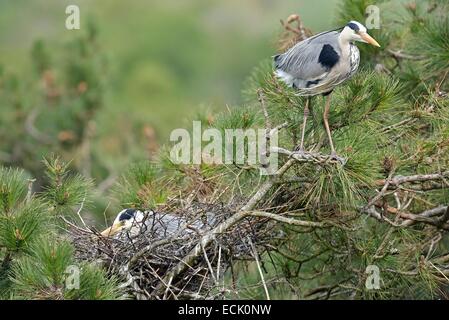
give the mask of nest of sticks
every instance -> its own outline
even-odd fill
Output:
[[[94,230],[87,230],[70,224],[69,232],[76,249],[77,258],[82,261],[94,261],[104,266],[111,275],[118,276],[128,294],[136,299],[218,299],[224,297],[228,291],[224,284],[224,275],[236,260],[250,260],[259,261],[259,257],[268,247],[264,245],[272,242],[278,232],[271,220],[262,218],[247,217],[221,228],[223,224],[231,220],[238,206],[229,206],[199,203],[195,203],[180,208],[167,214],[163,210],[153,213],[147,219],[151,222],[144,225],[137,233],[123,232],[117,238],[103,238]],[[185,259],[194,255],[195,259]],[[204,241],[205,237],[212,241]]]

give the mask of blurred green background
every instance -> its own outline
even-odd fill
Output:
[[[282,29],[280,21],[295,13],[300,15],[305,26],[316,32],[335,27],[336,0],[284,0],[219,0],[130,0],[0,0],[0,107],[4,111],[0,117],[0,164],[23,168],[39,180],[35,184],[36,191],[42,186],[43,166],[41,160],[53,153],[60,155],[67,161],[73,160],[71,168],[94,180],[100,191],[94,210],[97,214],[107,211],[113,216],[117,209],[104,196],[128,165],[136,161],[151,158],[161,146],[168,143],[171,130],[181,127],[190,129],[192,121],[200,114],[222,110],[229,106],[240,104],[242,84],[256,65],[274,55]],[[80,7],[81,30],[66,30],[65,23],[67,18],[66,7],[74,4]],[[36,130],[53,141],[49,145],[31,133],[29,123],[34,124]],[[96,40],[89,40],[92,25]]]
[[[159,143],[166,142],[172,129],[186,124],[185,119],[193,116],[198,108],[224,108],[226,104],[232,105],[240,102],[240,91],[243,80],[260,60],[273,55],[280,28],[279,19],[298,12],[306,25],[316,32],[333,26],[335,0],[296,1],[260,0],[223,0],[219,1],[199,0],[132,0],[128,1],[110,0],[103,1],[83,0],[0,0],[0,60],[7,70],[26,72],[31,68],[29,53],[34,40],[43,39],[52,46],[63,45],[84,28],[87,19],[93,20],[98,30],[98,41],[102,51],[108,58],[108,77],[107,108],[98,114],[96,121],[101,132],[114,136],[130,130],[130,123],[144,123],[154,127]],[[81,30],[68,31],[65,27],[65,7],[70,4],[79,5],[81,12]],[[113,153],[113,141],[109,141],[111,149]]]

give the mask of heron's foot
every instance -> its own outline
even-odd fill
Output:
[[[305,151],[303,147],[299,145],[297,145],[293,150],[292,154],[301,155],[301,156],[305,154]]]
[[[330,159],[333,160],[338,161],[343,167],[346,164],[347,160],[348,159],[338,156],[337,154],[334,150],[330,155]]]

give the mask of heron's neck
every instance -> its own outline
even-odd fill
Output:
[[[340,33],[339,38],[339,44],[343,55],[347,56],[348,54],[349,56],[351,42],[353,41],[352,37],[351,36],[352,30],[348,29],[350,28],[345,27]]]
[[[349,45],[351,41],[353,41],[352,37],[353,33],[353,32],[350,28],[346,27],[340,32],[339,37],[340,44],[345,45]]]

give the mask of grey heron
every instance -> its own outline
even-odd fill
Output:
[[[304,136],[309,109],[310,97],[321,94],[326,97],[323,119],[331,150],[331,157],[341,160],[336,153],[332,139],[328,119],[331,99],[330,95],[335,87],[347,80],[357,71],[360,59],[360,52],[354,44],[355,41],[363,42],[380,47],[377,41],[368,34],[365,26],[356,21],[350,21],[341,31],[335,30],[323,32],[297,43],[285,53],[274,56],[275,75],[282,81],[296,90],[298,95],[307,97],[304,109],[304,114],[301,135],[301,141],[297,151],[304,152]]]
[[[212,213],[206,213],[206,221],[198,221],[200,220],[189,221],[185,218],[175,214],[156,212],[150,210],[124,209],[117,215],[112,225],[100,233],[104,237],[112,237],[119,235],[123,232],[127,232],[132,239],[143,233],[152,238],[163,238],[178,235],[182,236],[189,233],[209,228],[215,221],[214,217]]]

